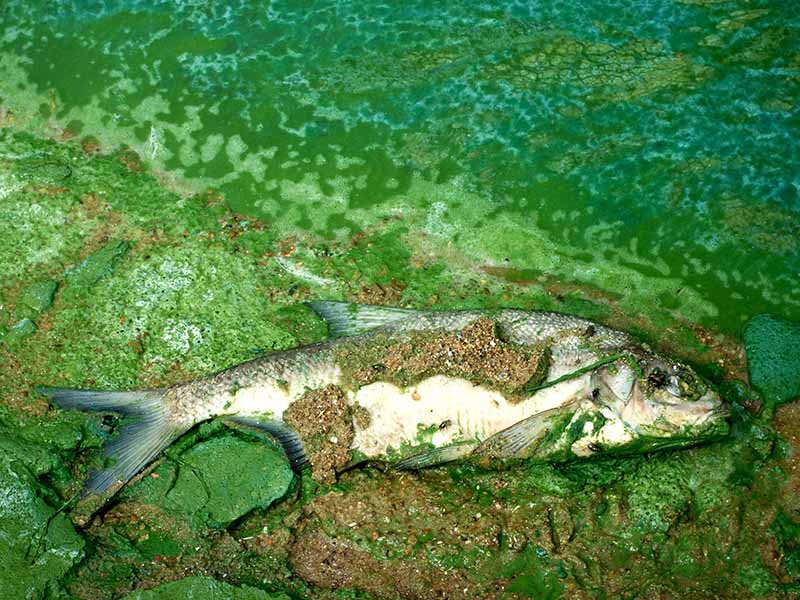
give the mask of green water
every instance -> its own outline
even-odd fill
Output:
[[[689,1],[458,3],[445,7],[419,2],[244,2],[213,6],[199,2],[8,2],[0,7],[0,99],[16,125],[53,134],[63,130],[134,148],[176,188],[193,190],[218,189],[235,210],[261,218],[278,232],[332,238],[381,227],[384,218],[402,218],[412,231],[404,241],[415,252],[459,255],[450,267],[483,274],[484,266],[509,267],[514,278],[537,283],[543,276],[586,284],[618,296],[627,311],[656,305],[696,322],[734,333],[748,317],[764,311],[800,317],[800,214],[797,99],[800,95],[800,39],[794,3]]]

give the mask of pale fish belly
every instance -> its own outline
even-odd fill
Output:
[[[270,381],[242,388],[236,391],[234,395],[229,395],[217,400],[217,404],[222,406],[219,414],[261,415],[280,420],[285,412],[294,401],[300,398],[310,389],[321,388],[329,384],[339,384],[341,377],[341,370],[337,367],[332,367],[316,373],[313,379],[297,379],[282,385]]]
[[[348,394],[348,403],[367,409],[370,414],[369,426],[362,428],[355,424],[355,436],[352,446],[368,457],[382,456],[391,448],[397,449],[404,443],[414,443],[418,438],[420,429],[443,426],[433,434],[432,443],[438,447],[461,441],[486,439],[519,421],[539,412],[558,407],[577,398],[584,397],[589,385],[589,374],[544,389],[516,403],[509,402],[501,393],[459,378],[438,375],[428,378],[413,386],[402,388],[387,382],[372,383]]]
[[[289,406],[294,398],[291,390],[283,388],[276,384],[264,383],[264,384],[251,386],[238,390],[230,399],[224,408],[222,414],[261,415],[279,419],[282,417],[283,413]]]

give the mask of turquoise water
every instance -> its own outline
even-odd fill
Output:
[[[459,3],[445,7],[419,2],[242,2],[210,7],[206,2],[33,2],[10,0],[0,10],[0,103],[10,109],[14,124],[55,135],[93,136],[106,145],[126,144],[138,151],[172,186],[186,190],[218,189],[232,208],[261,218],[281,233],[330,238],[381,227],[384,217],[401,218],[410,226],[404,242],[415,251],[460,256],[451,268],[536,283],[544,276],[589,285],[623,298],[629,309],[656,304],[692,320],[735,332],[747,317],[764,311],[800,318],[800,176],[797,144],[800,88],[800,24],[795,3],[698,1]]]

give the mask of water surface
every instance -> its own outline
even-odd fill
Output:
[[[15,122],[34,129],[68,128],[67,135],[92,136],[106,144],[127,144],[186,189],[218,188],[233,209],[262,218],[278,231],[330,238],[378,227],[384,217],[402,217],[428,245],[457,251],[467,268],[534,284],[548,277],[591,285],[623,298],[629,307],[658,306],[723,330],[736,331],[747,317],[765,311],[800,317],[800,216],[797,99],[800,95],[800,41],[796,6],[788,1],[737,2],[653,0],[622,2],[464,2],[445,7],[422,2],[243,2],[214,6],[201,2],[33,2],[9,0],[0,11],[0,101],[13,109]],[[409,235],[406,244],[420,246],[419,236]]]

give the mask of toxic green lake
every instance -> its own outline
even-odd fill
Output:
[[[288,234],[300,231],[331,238],[377,227],[384,219],[405,219],[412,231],[460,256],[460,266],[500,268],[505,276],[535,284],[546,278],[579,282],[622,296],[629,308],[653,304],[728,331],[738,331],[744,319],[761,312],[800,316],[800,250],[797,99],[800,95],[800,41],[796,8],[789,2],[685,1],[462,3],[446,7],[422,3],[278,2],[204,3],[140,2],[42,3],[9,1],[2,7],[0,100],[12,110],[15,123],[41,130],[58,124],[71,134],[129,146],[182,190],[217,189],[231,207]]]

